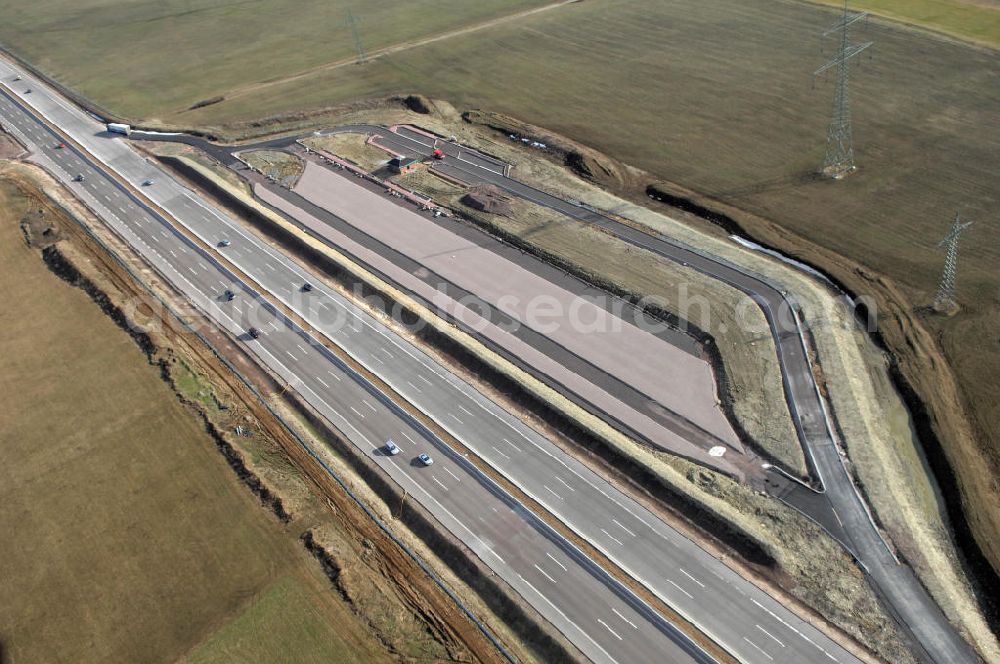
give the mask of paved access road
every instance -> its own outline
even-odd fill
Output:
[[[660,519],[338,295],[319,284],[307,295],[298,290],[311,276],[307,268],[288,259],[201,200],[83,114],[36,81],[13,85],[15,99],[0,99],[0,114],[35,151],[37,158],[87,202],[143,256],[221,326],[238,335],[256,320],[264,333],[260,340],[243,339],[258,357],[342,431],[365,454],[371,455],[393,478],[594,661],[705,661],[705,657],[672,627],[452,451],[404,415],[390,400],[352,373],[307,334],[277,314],[267,298],[281,301],[386,381],[493,466],[744,662],[857,660],[768,595],[665,524]],[[141,199],[94,167],[98,164],[120,175],[203,241],[207,249],[188,241],[167,221],[150,212]],[[51,149],[60,138],[42,126],[20,105],[27,102],[86,151]],[[263,287],[266,295],[239,281],[221,262],[220,254]],[[405,451],[396,458],[380,455],[376,447],[390,437]],[[432,453],[438,462],[427,469],[411,461],[422,450]],[[14,70],[0,62],[0,81],[9,86]],[[239,294],[232,303],[218,299],[227,286]],[[213,247],[224,238],[233,244],[219,251]],[[68,182],[78,172],[86,175],[83,183]]]
[[[151,265],[218,325],[245,341],[256,358],[295,389],[365,454],[373,457],[396,482],[574,643],[585,655],[596,662],[653,661],[661,653],[672,661],[709,663],[714,661],[670,624],[607,577],[594,564],[461,457],[448,448],[310,336],[278,312],[267,299],[167,223],[73,148],[51,149],[60,138],[19,110],[5,97],[0,97],[0,115],[38,156],[38,161],[66,183]],[[343,335],[379,336],[372,320],[362,316],[341,327]],[[128,173],[130,165],[142,169],[142,178],[155,177],[152,186],[165,188],[167,176],[143,166],[141,157],[136,165],[119,160],[117,167]],[[391,457],[379,449],[388,438],[397,442],[402,453]],[[415,458],[421,453],[430,453],[435,463],[426,467]],[[252,324],[263,330],[260,338],[252,341],[246,331]],[[173,203],[187,208],[196,204],[182,201],[183,193],[175,191]],[[310,301],[321,301],[329,295],[318,290]],[[222,297],[227,288],[237,294],[231,302]],[[77,174],[85,175],[83,182],[70,184]],[[289,289],[301,284],[301,272]]]
[[[610,297],[551,266],[452,219],[438,218],[398,203],[344,171],[327,167],[315,156],[305,154],[306,170],[292,192],[252,175],[255,195],[308,230],[419,298],[435,310],[445,312],[476,337],[535,374],[540,374],[570,398],[575,397],[634,435],[675,454],[695,460],[741,478],[749,474],[763,477],[760,460],[746,452],[717,402],[713,372],[691,338],[676,330],[652,331],[635,323],[644,316],[621,299]],[[730,454],[713,458],[708,451],[717,446]]]
[[[980,661],[907,566],[899,565],[878,533],[840,457],[827,412],[813,376],[797,311],[784,294],[762,277],[719,258],[701,252],[664,235],[642,232],[584,207],[559,198],[507,177],[501,162],[402,126],[391,132],[382,126],[345,127],[334,131],[362,131],[380,134],[380,141],[406,154],[428,157],[436,146],[450,157],[433,167],[467,182],[488,182],[523,198],[607,230],[628,243],[690,267],[733,286],[753,297],[765,313],[775,339],[789,407],[812,470],[822,486],[833,528],[864,567],[875,588],[915,640],[924,658],[941,664],[970,663]]]

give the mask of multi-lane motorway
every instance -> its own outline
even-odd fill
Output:
[[[491,183],[517,196],[602,228],[628,243],[690,267],[747,293],[764,311],[775,340],[789,408],[813,474],[823,490],[817,495],[786,481],[769,482],[767,489],[824,524],[859,560],[873,585],[906,631],[911,634],[918,654],[925,660],[939,662],[976,662],[977,658],[908,567],[899,564],[879,534],[842,461],[834,441],[833,426],[813,376],[805,344],[802,324],[797,312],[784,293],[765,278],[715,256],[708,255],[668,237],[643,232],[580,205],[559,198],[511,178],[504,163],[464,147],[404,126],[389,128],[372,125],[348,125],[319,132],[324,134],[350,132],[378,136],[378,143],[404,155],[427,159],[437,147],[449,157],[443,161],[432,161],[433,168],[468,183]],[[258,147],[285,148],[297,140],[293,137],[269,140],[243,149]],[[225,161],[231,149],[194,140],[199,146]]]
[[[35,153],[38,161],[64,182],[169,281],[219,325],[248,343],[251,352],[336,426],[364,454],[373,456],[390,476],[562,632],[590,659],[601,662],[653,661],[659,652],[677,662],[708,662],[713,661],[682,634],[597,569],[595,565],[538,520],[460,456],[450,450],[308,334],[287,320],[258,292],[172,226],[73,147],[57,150],[52,146],[63,139],[34,120],[8,98],[0,99],[0,114]],[[214,216],[174,183],[139,158],[134,162],[121,152],[114,167],[128,173],[133,167],[142,170],[138,182],[148,179],[175,205],[194,217],[196,209],[207,219]],[[275,273],[275,287],[289,298],[310,275],[278,255],[263,255],[261,269]],[[344,320],[332,323],[342,336],[381,337],[375,321],[355,310],[346,312]],[[227,252],[237,262],[250,262],[253,251],[246,236],[220,225],[213,229],[212,245],[225,238],[233,241]],[[346,305],[320,285],[300,306],[313,309],[319,317],[327,307]],[[391,437],[403,451],[397,456],[384,455],[378,449]],[[435,464],[426,468],[414,460],[418,453],[431,453]],[[429,371],[411,376],[420,382],[440,379]],[[262,329],[261,338],[251,341],[246,332],[251,325]],[[231,302],[222,297],[227,288],[238,294]]]
[[[666,236],[643,232],[586,208],[534,188],[509,177],[502,163],[457,145],[405,127],[393,129],[368,125],[337,128],[328,132],[357,131],[379,134],[380,142],[403,154],[429,157],[435,148],[442,149],[449,158],[433,167],[463,181],[492,183],[511,193],[608,231],[626,242],[685,265],[743,291],[755,300],[764,312],[774,336],[789,408],[812,470],[823,489],[824,508],[838,535],[861,563],[872,582],[904,629],[912,635],[920,657],[931,661],[973,663],[978,659],[909,568],[899,564],[880,536],[838,453],[830,418],[815,381],[805,345],[802,326],[796,310],[781,290],[765,278],[715,256],[708,255]]]
[[[13,132],[28,143],[41,163],[68,184],[128,242],[203,311],[235,335],[241,336],[253,352],[385,471],[594,661],[657,661],[668,652],[672,661],[703,661],[706,656],[689,641],[447,447],[404,414],[387,397],[349,371],[319,343],[278,314],[265,298],[273,298],[294,310],[507,477],[745,662],[767,662],[788,657],[806,662],[826,654],[840,662],[855,661],[844,650],[598,476],[333,291],[325,288],[309,272],[213,209],[89,119],[55,96],[43,98],[36,83],[30,101],[48,120],[61,127],[83,148],[52,149],[62,139],[36,120],[21,102],[3,98],[0,109]],[[201,249],[90,160],[110,168],[205,242]],[[237,279],[222,263],[227,261],[265,289],[262,293]],[[396,457],[385,456],[376,449],[390,437],[405,451]],[[427,469],[412,461],[419,452],[430,452],[436,463]],[[251,325],[262,329],[261,339],[251,341],[245,333]],[[239,292],[231,303],[221,299],[226,288]],[[306,280],[316,285],[308,295],[300,290]],[[222,239],[230,239],[230,247],[215,248]]]
[[[0,98],[0,119],[33,150],[35,159],[68,185],[149,263],[220,326],[243,339],[260,361],[297,391],[365,454],[372,456],[391,477],[593,661],[710,661],[694,644],[503,491],[310,336],[278,312],[272,300],[292,309],[322,335],[345,351],[612,560],[744,662],[855,660],[851,655],[618,490],[333,291],[323,287],[307,268],[287,258],[205,203],[122,142],[106,135],[101,126],[36,80],[12,82],[15,70],[0,60],[0,81],[12,91]],[[70,137],[77,147],[54,151],[52,147],[65,138],[41,122],[36,114]],[[378,447],[390,437],[404,450],[395,458],[378,453]],[[412,460],[421,451],[434,455],[435,465],[424,468]],[[260,339],[250,340],[245,333],[252,324],[264,331]],[[197,244],[176,229],[175,222],[201,240]],[[220,296],[227,287],[238,293],[231,303]],[[317,286],[308,294],[300,290],[306,280]],[[168,213],[163,217],[147,205],[149,201]],[[216,247],[222,238],[231,240],[229,248]],[[132,184],[123,187],[109,172]],[[244,283],[230,266],[248,277]]]

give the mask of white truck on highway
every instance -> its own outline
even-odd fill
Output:
[[[130,125],[126,124],[118,123],[107,123],[106,128],[108,132],[115,133],[123,134],[127,136],[130,135],[131,129]]]

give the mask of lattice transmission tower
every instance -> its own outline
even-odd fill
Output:
[[[956,213],[955,219],[946,237],[938,244],[938,248],[946,248],[945,264],[933,306],[936,311],[948,311],[956,306],[955,296],[956,290],[956,276],[959,236],[971,226],[973,222],[962,222],[958,213]]]
[[[843,15],[838,23],[823,33],[823,38],[838,32],[840,37],[839,52],[835,57],[814,72],[814,76],[835,68],[837,75],[833,114],[827,133],[826,153],[822,169],[823,173],[838,180],[856,169],[853,150],[849,92],[849,60],[871,46],[872,42],[852,44],[849,37],[850,26],[868,16],[868,12],[850,12],[845,0]]]
[[[357,64],[364,64],[367,62],[367,58],[358,28],[358,22],[349,8],[348,11],[347,22],[351,30],[357,53]]]

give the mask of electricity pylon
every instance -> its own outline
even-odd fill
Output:
[[[956,276],[959,235],[971,226],[973,222],[962,222],[958,213],[956,213],[955,219],[946,237],[937,246],[946,249],[945,265],[933,306],[936,311],[949,311],[956,306],[955,296],[956,290]]]
[[[824,33],[824,37],[839,31],[840,39],[839,54],[814,72],[814,76],[836,68],[837,76],[833,115],[827,134],[827,146],[822,172],[838,180],[856,169],[854,161],[849,96],[849,60],[871,46],[872,42],[852,44],[849,38],[849,29],[852,24],[867,17],[867,12],[849,12],[846,0],[845,0],[843,16],[839,22]]]

